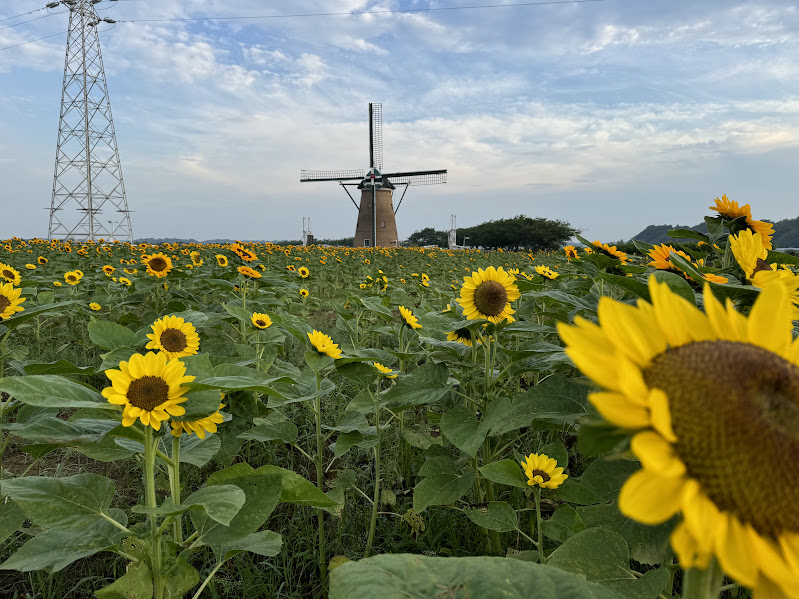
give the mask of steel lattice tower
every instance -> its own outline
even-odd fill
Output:
[[[70,12],[55,167],[49,225],[49,239],[95,240],[100,238],[133,241],[133,237],[101,53],[97,25],[103,21],[113,23],[113,19],[101,19],[94,10],[93,0],[64,0],[59,3],[68,8]]]

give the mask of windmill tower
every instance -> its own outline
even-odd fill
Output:
[[[64,5],[70,12],[56,155],[48,234],[49,239],[95,240],[100,238],[133,241],[131,225],[102,59],[97,27],[100,22],[114,23],[114,19],[101,19],[92,6],[101,0],[63,0],[47,4],[49,8]]]
[[[311,217],[303,217],[303,228],[302,245],[305,246],[314,245],[314,238],[311,229]]]
[[[398,246],[398,238],[395,215],[400,206],[409,186],[446,183],[446,169],[422,171],[383,173],[382,114],[382,103],[369,103],[369,156],[370,166],[368,172],[361,170],[317,171],[302,170],[300,182],[337,181],[342,186],[359,212],[353,246],[358,247],[381,246]],[[403,193],[395,210],[393,203],[393,191],[397,186],[404,187]],[[362,192],[359,206],[347,188],[354,185]]]

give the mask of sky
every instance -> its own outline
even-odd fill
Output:
[[[401,240],[425,226],[448,230],[451,214],[461,227],[521,214],[567,221],[589,238],[609,241],[628,239],[650,224],[695,225],[720,195],[751,205],[754,218],[776,220],[798,217],[799,117],[799,7],[794,0],[622,0],[517,6],[503,0],[101,0],[97,13],[121,22],[100,26],[101,46],[134,236],[256,240],[300,239],[303,217],[310,217],[316,239],[353,236],[358,212],[337,183],[300,183],[301,169],[368,169],[368,102],[382,102],[385,171],[448,169],[447,184],[411,187],[396,217]],[[0,51],[0,237],[47,237],[66,41],[66,34]],[[8,20],[46,4],[39,0],[0,0],[0,48],[67,30],[68,16],[62,7]],[[179,21],[213,16],[266,18]],[[506,6],[449,10],[487,4]],[[289,16],[337,12],[336,16]]]

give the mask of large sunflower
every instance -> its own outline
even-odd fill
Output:
[[[20,306],[27,298],[20,298],[21,292],[21,288],[15,288],[12,283],[0,284],[0,320],[8,319],[16,313],[25,310]]]
[[[464,314],[469,320],[480,319],[486,319],[496,324],[507,318],[511,323],[514,319],[511,315],[515,312],[511,307],[511,302],[519,298],[520,293],[515,283],[515,277],[507,272],[501,267],[497,269],[492,266],[484,270],[480,269],[465,277],[460,291],[461,295],[457,300],[464,310]]]
[[[183,421],[171,420],[170,425],[172,429],[171,434],[176,437],[178,437],[185,433],[189,435],[195,434],[201,439],[205,439],[206,433],[217,433],[217,424],[221,424],[224,420],[224,415],[219,411],[224,408],[226,404],[220,403],[218,410],[209,416],[193,421]]]
[[[142,264],[146,265],[146,274],[159,278],[163,278],[166,277],[173,267],[172,261],[170,257],[162,253],[157,253],[155,254],[142,256]]]
[[[132,426],[138,418],[146,426],[152,426],[156,431],[160,430],[162,421],[168,420],[172,416],[180,416],[185,414],[185,409],[179,405],[188,399],[183,395],[190,389],[181,385],[193,381],[196,377],[185,375],[185,365],[177,359],[168,360],[166,354],[149,352],[145,355],[135,354],[127,361],[120,362],[118,370],[108,370],[104,373],[111,380],[112,386],[104,388],[101,394],[112,404],[123,406],[122,421],[123,426]]]
[[[20,285],[21,281],[21,277],[19,272],[15,269],[9,265],[0,262],[0,278],[14,285]]]
[[[600,250],[600,252],[610,257],[620,260],[621,263],[625,263],[628,262],[628,257],[626,253],[621,251],[617,249],[617,246],[611,246],[608,244],[603,243],[597,240],[597,241],[592,242],[594,248]]]
[[[559,324],[559,332],[566,345],[566,353],[582,371],[604,389],[589,398],[604,418],[621,428],[633,429],[631,447],[643,467],[626,481],[618,499],[621,513],[644,524],[661,524],[680,512],[682,517],[670,540],[683,568],[707,568],[714,556],[728,575],[755,591],[755,597],[799,598],[799,430],[799,342],[792,339],[792,305],[784,285],[767,285],[746,317],[736,311],[730,301],[723,307],[706,286],[704,296],[705,313],[650,277],[651,305],[640,299],[636,307],[602,297],[598,307],[599,326],[577,317],[574,326]]]
[[[199,350],[199,337],[193,324],[189,322],[185,322],[183,318],[175,316],[166,316],[154,322],[151,328],[153,332],[146,336],[151,340],[146,344],[146,349],[154,349],[162,352],[170,359],[179,358],[196,354]]]
[[[754,220],[751,214],[751,208],[749,203],[739,207],[738,203],[727,198],[726,194],[723,194],[720,200],[718,197],[714,199],[715,206],[710,206],[709,209],[719,212],[720,215],[729,219],[733,219],[745,217],[747,228],[752,231],[761,234],[764,246],[769,250],[773,248],[771,239],[774,233],[773,224],[762,221]]]
[[[311,333],[307,333],[310,341],[315,350],[321,355],[327,355],[337,360],[342,354],[342,352],[337,344],[333,343],[331,337],[319,331],[315,330]]]
[[[418,318],[413,314],[411,310],[403,306],[398,306],[399,311],[403,320],[406,325],[412,329],[421,329],[422,325],[418,323]]]
[[[766,261],[768,254],[761,235],[749,230],[742,230],[737,235],[729,237],[729,244],[737,263],[744,272],[747,278],[751,280],[755,272],[762,270],[772,270]]]
[[[308,268],[304,266],[301,266],[297,271],[299,275],[303,278],[308,278],[310,272]]]

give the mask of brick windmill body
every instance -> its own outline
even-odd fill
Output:
[[[368,171],[358,170],[316,171],[302,170],[300,182],[336,181],[343,187],[358,211],[358,215],[353,245],[357,247],[368,247],[373,246],[396,247],[398,243],[398,235],[395,216],[409,186],[446,183],[446,169],[389,173],[383,173],[382,130],[382,105],[378,103],[369,103],[369,151],[370,167]],[[398,187],[404,187],[403,193],[395,210],[393,202],[393,191]],[[360,205],[356,202],[347,187],[357,187],[361,192]]]

